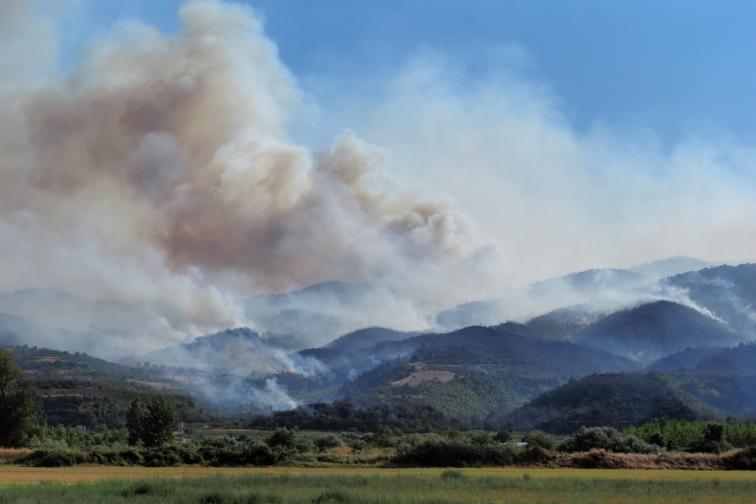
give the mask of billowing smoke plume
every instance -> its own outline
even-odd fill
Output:
[[[466,221],[440,197],[404,189],[383,174],[388,155],[349,132],[342,133],[324,152],[315,153],[291,140],[286,124],[304,100],[296,82],[278,58],[276,47],[265,35],[260,21],[252,9],[213,1],[189,1],[180,10],[181,29],[175,37],[134,22],[122,24],[108,38],[97,41],[75,69],[63,78],[41,69],[37,80],[27,77],[4,81],[0,165],[0,239],[5,246],[0,291],[37,286],[76,293],[87,299],[125,303],[136,315],[129,320],[108,320],[109,328],[124,335],[89,343],[121,353],[153,347],[214,329],[250,324],[237,301],[243,294],[286,290],[330,279],[384,285],[389,297],[400,293],[422,314],[470,297],[464,291],[475,286],[478,298],[485,295],[481,281],[496,253],[480,243]],[[0,19],[37,22],[23,2],[9,2]],[[91,321],[71,320],[67,330],[91,331]],[[3,54],[3,69],[12,64]]]

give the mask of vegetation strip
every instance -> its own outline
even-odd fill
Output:
[[[535,502],[585,503],[590,502],[655,503],[749,503],[756,492],[756,472],[721,472],[546,469],[416,469],[316,468],[267,468],[214,470],[214,475],[203,474],[208,468],[166,468],[150,469],[84,467],[56,469],[48,472],[49,477],[44,484],[8,484],[7,475],[29,474],[34,469],[13,467],[0,472],[4,484],[0,493],[0,502],[7,504],[25,502],[65,504],[138,502],[143,503],[249,504],[253,503],[342,504],[430,503],[459,504],[468,502],[517,504]],[[95,473],[104,479],[100,481],[76,479],[78,475]],[[64,485],[52,479],[65,474],[69,477]],[[145,471],[153,475],[150,479],[142,477]]]

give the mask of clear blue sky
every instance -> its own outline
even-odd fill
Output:
[[[597,120],[622,127],[651,127],[667,138],[707,128],[723,129],[752,141],[756,138],[756,28],[756,2],[743,1],[653,0],[618,2],[603,1],[407,0],[245,0],[265,15],[268,35],[278,43],[283,61],[302,79],[314,74],[339,79],[342,84],[366,82],[365,68],[378,72],[400,64],[411,53],[428,48],[453,55],[487,50],[502,44],[518,43],[530,53],[536,64],[528,70],[532,78],[547,84],[558,98],[563,113],[578,128]],[[83,0],[70,18],[61,20],[65,45],[62,61],[69,61],[89,37],[107,31],[118,18],[138,18],[169,32],[177,30],[178,0]]]

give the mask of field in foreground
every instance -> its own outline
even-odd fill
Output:
[[[650,502],[679,503],[756,503],[756,472],[541,469],[480,469],[446,470],[441,469],[297,468],[220,469],[199,467],[150,469],[142,468],[80,467],[56,469],[34,469],[8,466],[0,468],[0,504],[20,503],[120,503],[124,502],[157,503],[237,504],[248,503],[485,503],[646,503]]]

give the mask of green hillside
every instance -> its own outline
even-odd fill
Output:
[[[507,415],[496,416],[491,422],[511,425],[519,429],[529,430],[535,429],[558,433],[574,432],[583,426],[610,426],[621,428],[663,418],[689,420],[716,418],[716,412],[693,397],[677,385],[674,380],[663,375],[649,374],[597,374],[578,380],[574,380],[556,389],[543,394],[521,408]]]

